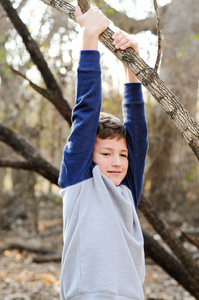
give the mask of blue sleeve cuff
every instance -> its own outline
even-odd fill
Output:
[[[142,91],[142,84],[139,82],[135,82],[137,83],[125,83],[124,86],[124,101],[128,103],[132,102],[133,103],[144,103],[144,101]]]
[[[78,70],[82,70],[86,71],[87,70],[91,71],[94,70],[94,71],[101,70],[100,67],[100,52],[97,50],[81,50],[80,53],[79,63]]]

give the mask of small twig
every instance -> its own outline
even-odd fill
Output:
[[[36,91],[47,99],[51,101],[56,98],[56,94],[55,93],[54,94],[52,90],[48,89],[41,88],[41,87],[35,84],[23,74],[17,70],[15,69],[11,66],[9,66],[10,70],[15,74],[19,76],[28,81],[31,87]]]
[[[182,231],[183,232],[181,232],[183,237],[192,244],[195,245],[199,250],[199,237],[195,236],[191,236],[189,233],[189,235]]]
[[[154,4],[155,11],[156,15],[156,23],[158,39],[158,46],[157,57],[154,69],[157,73],[159,66],[161,57],[162,45],[162,30],[160,18],[159,11],[158,7],[157,0],[153,0]]]

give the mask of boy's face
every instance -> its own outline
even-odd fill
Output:
[[[99,167],[101,172],[111,180],[116,186],[120,185],[120,184],[125,177],[127,173],[128,167],[128,152],[126,144],[126,140],[123,138],[117,139],[119,138],[113,138],[101,139],[97,137],[96,140],[94,147],[93,156],[93,162],[97,164]]]

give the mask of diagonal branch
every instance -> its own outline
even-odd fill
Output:
[[[154,261],[156,263],[160,266],[171,276],[176,280],[188,291],[197,299],[199,299],[198,296],[198,282],[193,279],[193,278],[187,271],[184,267],[183,263],[182,263],[178,260],[150,235],[146,229],[142,229],[144,238],[144,243],[145,251],[146,255],[151,257]]]
[[[57,179],[59,174],[59,170],[52,165],[42,157],[37,149],[33,146],[18,133],[14,132],[12,129],[5,127],[1,122],[0,125],[0,141],[1,141],[13,148],[15,152],[24,157],[27,161],[27,165],[32,166],[32,170],[33,170],[50,181],[51,182],[55,184],[57,184]]]
[[[160,18],[158,6],[157,0],[153,0],[154,4],[154,6],[156,14],[157,33],[158,37],[158,50],[157,57],[154,70],[157,72],[159,67],[161,56],[162,40],[162,31]]]
[[[187,111],[174,94],[166,87],[164,83],[159,77],[157,73],[142,59],[137,55],[133,49],[129,48],[123,51],[121,50],[116,50],[112,44],[112,36],[114,32],[108,27],[100,36],[100,40],[104,45],[107,48],[120,60],[132,71],[152,95],[155,98],[183,135],[186,141],[191,148],[198,160],[199,160],[199,127],[193,118]],[[41,0],[45,3],[59,10],[71,18],[71,19],[76,20],[75,15],[75,10],[74,6],[62,0]]]
[[[183,264],[192,277],[196,282],[199,282],[199,267],[195,260],[194,260],[180,242],[176,237],[174,233],[170,227],[163,221],[159,218],[156,212],[147,199],[142,194],[141,199],[141,200],[139,204],[139,208],[149,222],[153,226],[156,231],[164,240],[168,245],[173,252]],[[198,300],[199,298],[199,287],[198,285],[197,291],[198,295]]]
[[[51,95],[54,94],[54,96],[49,99],[55,106],[60,113],[71,126],[71,109],[68,103],[64,98],[60,88],[58,84],[50,70],[37,44],[32,38],[25,24],[21,20],[18,15],[16,10],[12,6],[11,2],[8,0],[0,0],[0,2],[17,31],[22,38],[26,48],[30,55],[32,60],[39,70],[48,89]]]
[[[22,73],[15,69],[11,66],[10,67],[11,71],[21,77],[28,81],[31,87],[40,94],[51,102],[55,102],[56,100],[56,95],[51,91],[53,90],[47,89],[41,88],[41,87],[35,84],[24,75]]]

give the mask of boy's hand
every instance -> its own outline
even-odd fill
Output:
[[[114,40],[112,44],[114,45],[116,49],[119,49],[124,50],[130,47],[139,55],[139,50],[138,43],[131,38],[131,37],[127,35],[123,32],[121,31],[119,31],[113,34],[112,38]]]
[[[131,37],[127,35],[123,32],[121,31],[117,31],[119,32],[114,33],[113,37],[112,35],[113,42],[112,44],[114,45],[116,49],[124,50],[130,47],[139,55],[139,50],[138,43],[131,38]],[[132,72],[124,65],[125,74],[126,82],[139,82],[139,81],[136,77],[133,72]]]
[[[75,12],[76,18],[78,23],[82,29],[83,37],[82,35],[83,41],[82,49],[85,50],[97,50],[98,48],[98,38],[101,33],[108,27],[110,22],[108,18],[96,7],[92,7],[84,14],[83,15],[79,6],[77,6]]]

